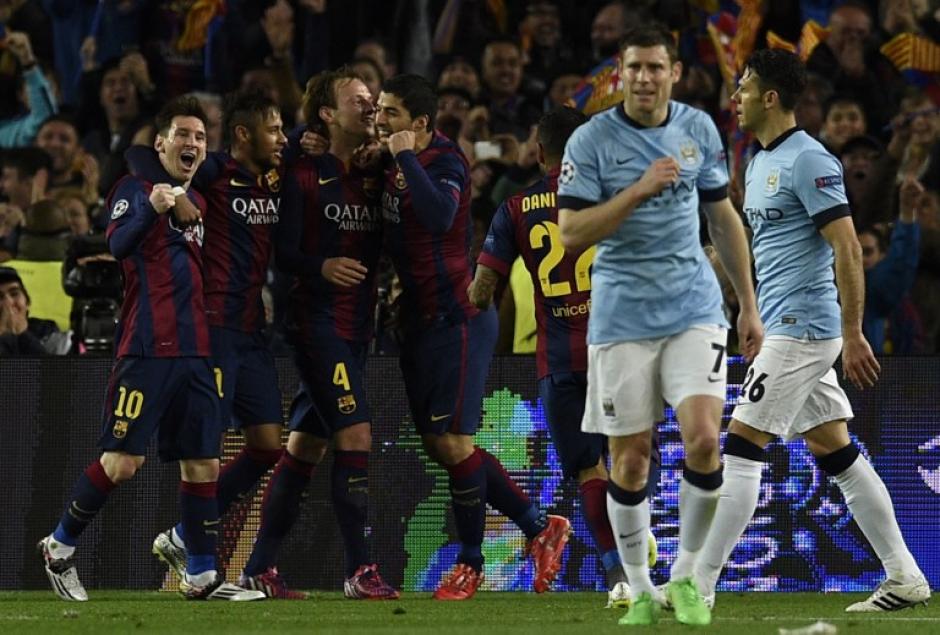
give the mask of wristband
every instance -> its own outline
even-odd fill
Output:
[[[171,190],[171,195],[172,193],[174,197],[182,196],[186,194],[186,191],[183,187],[179,186],[174,186]]]

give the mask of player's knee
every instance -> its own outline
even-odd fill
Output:
[[[328,440],[305,433],[295,431],[290,434],[288,442],[288,452],[294,457],[307,463],[318,464],[324,457],[328,444]]]
[[[441,465],[456,465],[464,460],[473,453],[473,445],[472,438],[465,435],[443,434],[444,435],[426,434],[422,439],[425,449],[430,457]]]
[[[371,430],[371,425],[368,423],[361,423],[339,430],[334,437],[334,442],[337,449],[348,451],[354,451],[367,452],[371,450],[372,441]]]
[[[115,452],[107,452],[102,455],[100,462],[107,476],[113,483],[117,484],[131,479],[142,465],[144,461],[144,457]]]
[[[692,462],[709,462],[718,460],[719,450],[719,441],[717,433],[711,430],[702,430],[687,436],[685,446],[687,461]]]
[[[220,464],[219,459],[201,458],[199,459],[188,459],[180,461],[180,467],[181,479],[186,482],[193,483],[209,483],[217,481],[219,473],[219,468]]]
[[[627,490],[638,491],[645,488],[648,476],[649,466],[649,453],[635,452],[637,453],[621,454],[612,458],[611,471],[611,479]]]
[[[725,456],[734,456],[756,462],[762,462],[764,455],[764,448],[750,440],[733,432],[729,432],[726,437],[724,449]]]
[[[282,427],[280,424],[262,424],[253,426],[247,426],[242,430],[244,437],[246,446],[254,450],[271,451],[280,450],[282,447],[281,435]]]
[[[831,476],[835,476],[845,471],[857,460],[860,453],[856,445],[850,442],[849,444],[835,451],[820,455],[814,455],[815,460],[822,471]]]

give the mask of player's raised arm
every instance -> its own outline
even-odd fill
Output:
[[[842,360],[844,376],[860,389],[873,386],[878,377],[880,366],[862,332],[862,318],[864,307],[864,276],[861,249],[851,216],[844,216],[826,224],[820,231],[833,248],[835,261],[836,285],[838,289],[842,316],[843,346]]]
[[[751,269],[750,249],[741,219],[728,198],[726,197],[718,201],[702,203],[708,219],[709,233],[723,267],[727,273],[736,293],[740,307],[737,326],[741,350],[748,361],[752,361],[759,351],[763,340],[763,328],[757,306]]]

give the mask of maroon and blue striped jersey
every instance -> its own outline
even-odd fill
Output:
[[[429,146],[417,154],[409,150],[399,153],[390,169],[386,170],[383,209],[385,239],[384,244],[402,285],[401,316],[405,325],[416,326],[442,320],[454,324],[463,323],[480,312],[468,300],[467,289],[471,281],[472,262],[469,253],[472,230],[470,211],[471,190],[469,165],[458,145],[439,133],[435,133]]]
[[[335,155],[327,153],[319,156],[304,156],[298,159],[285,179],[282,220],[277,229],[276,261],[280,270],[296,276],[290,291],[290,326],[303,330],[312,324],[328,328],[345,340],[367,342],[372,338],[377,289],[377,268],[382,240],[381,197],[383,176],[380,170],[362,169],[354,165],[348,168]],[[324,260],[335,257],[345,257],[359,261],[368,271],[365,281],[350,287],[342,287],[329,282],[321,275]]]
[[[590,305],[590,269],[596,246],[575,255],[567,252],[561,244],[556,198],[558,170],[556,169],[529,188],[507,199],[499,208],[494,216],[478,260],[481,264],[507,277],[516,258],[521,257],[532,278],[535,291],[535,310],[537,329],[536,357],[539,378],[558,372],[577,372],[587,370],[587,350],[586,337]]]
[[[175,223],[171,210],[159,215],[148,201],[153,183],[137,177],[125,176],[116,184],[108,198],[110,220],[107,230],[107,238],[110,251],[121,263],[124,275],[124,298],[120,323],[116,336],[115,357],[204,357],[210,354],[209,335],[203,296],[203,268],[201,252],[204,232],[202,222],[182,228]],[[206,206],[204,199],[191,188],[186,195],[204,213]]]
[[[247,332],[258,331],[266,325],[261,289],[265,283],[273,245],[273,228],[280,220],[282,178],[277,170],[271,170],[262,175],[254,175],[226,152],[212,152],[193,178],[192,186],[206,198],[207,209],[204,218],[206,245],[203,254],[205,266],[205,302],[209,325],[216,327],[224,327]]]

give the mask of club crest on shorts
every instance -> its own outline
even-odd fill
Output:
[[[129,426],[129,421],[119,420],[114,423],[113,429],[113,436],[116,438],[121,439],[125,437],[127,433]]]
[[[606,398],[602,400],[602,404],[603,412],[605,417],[615,417],[615,409],[613,401],[611,398]]]
[[[776,194],[779,188],[779,181],[780,173],[779,168],[772,168],[768,173],[765,184],[765,194]]]
[[[339,397],[337,400],[338,410],[343,414],[349,415],[355,411],[357,406],[355,396],[350,394]]]

